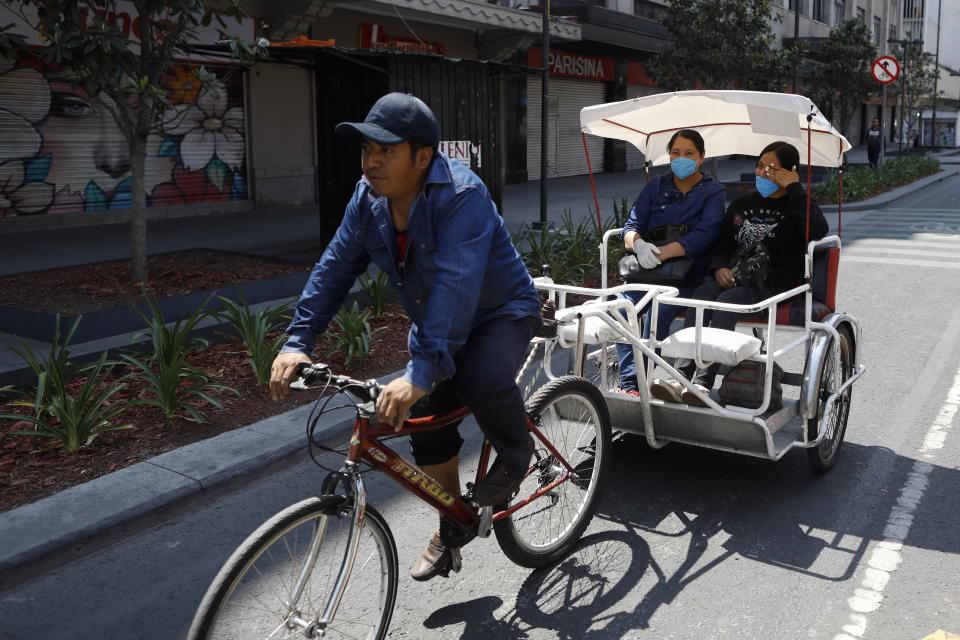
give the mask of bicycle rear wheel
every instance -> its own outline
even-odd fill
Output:
[[[494,523],[494,530],[499,544],[506,555],[518,565],[533,568],[546,566],[565,556],[577,542],[594,514],[606,472],[611,448],[611,432],[606,404],[598,390],[583,378],[568,376],[548,382],[531,398],[528,411],[542,434],[573,469],[568,478],[541,497],[520,508],[509,516]],[[513,502],[519,502],[564,477],[568,469],[535,437],[535,455],[531,468]],[[494,511],[505,509],[505,504]]]
[[[339,495],[308,499],[287,508],[259,527],[229,558],[212,583],[202,601],[189,631],[188,640],[304,638],[304,629],[293,620],[315,621],[323,613],[345,557],[353,511],[352,502]],[[385,637],[395,602],[398,577],[398,563],[395,543],[386,523],[377,511],[368,505],[364,513],[355,562],[337,612],[325,630],[324,638],[353,638],[380,639]],[[291,603],[292,589],[309,563],[310,549],[316,541],[319,547],[312,570],[307,569],[306,582],[299,599]]]

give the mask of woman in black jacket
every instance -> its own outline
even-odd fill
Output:
[[[736,199],[729,205],[718,241],[711,253],[707,268],[713,275],[693,292],[692,298],[736,304],[751,304],[797,286],[802,282],[806,247],[806,195],[800,185],[797,170],[799,155],[797,149],[789,143],[777,141],[764,148],[760,153],[755,172],[757,190]],[[650,390],[653,396],[665,401],[703,406],[703,402],[674,379],[655,380]],[[719,365],[713,364],[697,372],[694,360],[680,358],[675,364],[676,369],[693,381],[705,395],[713,387]],[[736,268],[738,257],[757,253],[751,249],[759,242],[770,257],[764,274],[747,274]],[[733,330],[740,314],[706,309],[704,313],[704,326]],[[821,239],[828,232],[828,224],[819,207],[811,201],[809,240]],[[685,321],[685,327],[695,326],[696,315],[689,309]]]

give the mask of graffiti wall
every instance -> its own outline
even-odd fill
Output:
[[[131,166],[128,146],[110,112],[111,100],[104,95],[92,97],[71,86],[69,79],[31,57],[15,60],[0,58],[0,217],[48,214],[81,214],[88,211],[129,208],[131,199]],[[174,66],[164,84],[173,107],[158,117],[148,140],[145,189],[148,207],[247,199],[244,92],[242,69],[235,67],[207,67],[217,75],[218,96],[202,90],[191,65]]]

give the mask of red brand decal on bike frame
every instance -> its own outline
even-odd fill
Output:
[[[399,473],[412,484],[418,485],[426,492],[435,497],[445,504],[450,505],[454,504],[455,499],[447,493],[442,490],[442,486],[437,483],[421,472],[411,467],[401,460],[397,460],[391,468]]]

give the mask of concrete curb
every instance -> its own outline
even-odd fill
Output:
[[[843,211],[849,212],[869,210],[888,205],[904,198],[927,186],[951,177],[960,173],[960,167],[942,168],[940,172],[924,177],[892,190],[862,201],[843,204]],[[824,213],[838,213],[838,205],[822,205],[821,208]]]
[[[311,403],[290,411],[169,452],[65,490],[30,504],[0,514],[0,592],[72,559],[104,547],[135,527],[136,523],[167,507],[184,505],[188,500],[304,450],[306,422],[312,407]],[[348,431],[354,418],[342,411],[320,417],[316,432],[319,440],[326,440]],[[396,372],[380,379],[384,383],[403,373]]]

